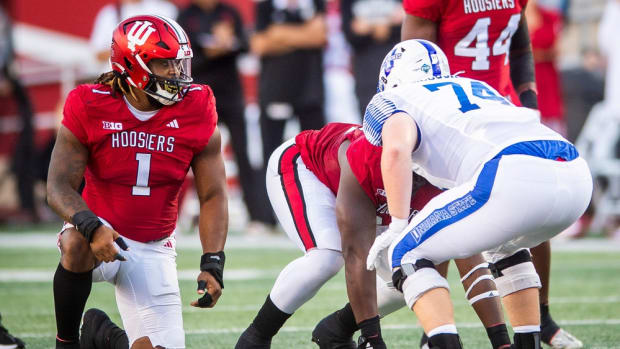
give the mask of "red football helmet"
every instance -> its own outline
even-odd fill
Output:
[[[113,70],[121,74],[133,86],[140,89],[164,105],[169,105],[181,100],[186,93],[192,81],[191,74],[191,59],[193,55],[188,36],[178,23],[168,18],[159,16],[142,15],[128,18],[118,25],[113,34],[110,62]]]

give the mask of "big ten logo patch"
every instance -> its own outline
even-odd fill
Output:
[[[118,122],[116,122],[102,121],[104,130],[122,130],[123,128],[122,123]]]

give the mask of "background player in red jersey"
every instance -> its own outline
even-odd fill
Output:
[[[379,318],[405,306],[403,295],[387,286],[385,280],[391,280],[391,272],[388,265],[378,271],[382,277],[375,280],[375,273],[365,270],[365,257],[376,233],[384,230],[391,224],[380,169],[381,148],[371,145],[365,138],[358,124],[331,123],[319,130],[304,131],[275,150],[269,160],[267,185],[270,201],[286,233],[304,251],[305,255],[289,263],[279,275],[268,297],[251,324],[240,337],[236,349],[249,349],[270,348],[272,339],[288,318],[307,301],[334,275],[345,265],[349,304],[323,321],[313,333],[313,340],[322,348],[357,348],[351,337],[357,329],[361,329],[363,340],[373,348],[385,348],[380,331]],[[496,289],[488,270],[482,267],[463,279],[463,284],[469,291],[467,296],[485,324],[503,322]],[[441,191],[416,175],[411,203],[411,216]],[[480,308],[476,300],[493,298],[494,307]],[[464,261],[469,264],[474,260],[482,261],[482,256],[478,255]],[[511,343],[506,332],[507,344]]]
[[[401,38],[405,40],[418,38],[436,42],[445,52],[453,72],[463,71],[462,76],[487,82],[505,97],[509,97],[513,103],[534,109],[538,108],[534,63],[527,25],[524,14],[527,0],[498,0],[488,1],[466,0],[404,0],[403,4],[406,14],[402,27]],[[555,348],[582,348],[582,343],[569,333],[559,327],[551,317],[549,310],[549,287],[551,252],[549,241],[531,249],[533,261],[543,284],[540,290],[541,328],[541,340]]]
[[[198,278],[199,294],[205,294],[192,306],[211,307],[217,302],[223,287],[224,248],[228,219],[224,170],[214,97],[208,85],[191,85],[190,66],[192,54],[186,34],[175,21],[158,16],[137,16],[121,22],[113,33],[111,62],[113,71],[103,74],[94,85],[80,85],[67,96],[62,122],[52,156],[47,187],[49,205],[67,222],[59,235],[61,259],[54,277],[54,295],[57,326],[56,348],[126,348],[185,348],[180,292],[176,275],[175,226],[177,218],[179,190],[190,167],[194,173],[200,205],[199,230],[203,251]],[[92,311],[85,318],[80,344],[78,337],[81,316],[93,281],[109,281],[115,285],[117,303],[127,335],[111,323],[103,312]],[[77,191],[83,177],[86,183],[81,196]],[[115,240],[119,246],[129,250],[120,254],[114,244]]]

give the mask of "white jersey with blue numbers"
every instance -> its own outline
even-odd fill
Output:
[[[412,155],[413,171],[429,180],[432,184],[442,188],[451,188],[472,178],[483,164],[509,145],[522,141],[541,140],[566,140],[558,134],[540,123],[538,111],[514,106],[488,85],[481,81],[453,76],[426,80],[398,86],[375,95],[369,104],[364,115],[363,130],[371,144],[382,146],[381,134],[384,122],[392,115],[398,112],[405,112],[414,120],[418,127],[418,143]]]

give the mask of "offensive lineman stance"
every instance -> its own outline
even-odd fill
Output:
[[[334,340],[313,333],[313,339],[322,348],[357,348],[351,337],[356,329],[361,329],[360,347],[384,348],[379,325],[379,314],[384,316],[405,305],[401,294],[387,287],[385,282],[379,279],[375,290],[375,274],[365,270],[365,258],[379,227],[385,229],[390,222],[380,169],[381,149],[368,143],[359,125],[332,123],[319,130],[305,131],[280,146],[269,159],[267,185],[270,201],[283,227],[289,236],[306,254],[289,263],[280,274],[270,294],[256,317],[237,342],[236,349],[270,348],[272,338],[294,312],[317,293],[320,287],[345,265],[348,295],[351,302],[339,314],[341,322],[335,324],[349,335]],[[485,323],[503,323],[497,292],[488,272],[481,269],[463,282],[470,290],[468,297],[474,301],[487,298],[492,302],[473,304]],[[440,191],[415,174],[408,216],[413,214]],[[456,263],[480,263],[483,259],[479,255]],[[392,274],[386,264],[380,271],[386,279]],[[509,345],[510,341],[506,332],[505,337]],[[351,305],[357,310],[354,315]],[[335,331],[340,328],[329,327]]]
[[[587,207],[592,191],[592,179],[587,165],[572,145],[558,134],[540,123],[537,113],[525,108],[517,108],[483,82],[451,75],[445,54],[433,43],[423,40],[409,40],[396,45],[385,57],[380,73],[378,93],[371,102],[364,117],[364,134],[371,144],[383,147],[382,170],[390,213],[397,218],[406,217],[406,203],[409,199],[410,175],[411,170],[425,178],[432,184],[448,189],[430,201],[402,231],[388,231],[377,238],[369,252],[367,265],[370,270],[381,259],[379,253],[389,247],[389,262],[393,269],[392,279],[396,287],[403,292],[408,306],[415,312],[429,338],[430,348],[460,348],[446,281],[434,268],[434,264],[453,258],[458,258],[485,251],[492,265],[496,283],[515,333],[515,347],[521,349],[540,348],[540,319],[537,288],[541,285],[527,249],[549,239],[574,222]]]
[[[503,96],[528,108],[538,109],[533,55],[525,15],[527,0],[517,0],[490,2],[481,2],[466,0],[403,0],[403,7],[406,13],[401,32],[402,39],[424,39],[437,43],[447,56],[453,72],[463,72],[462,76],[484,81],[499,92]],[[581,341],[557,325],[549,312],[549,287],[551,255],[550,243],[546,241],[531,249],[535,267],[541,279],[540,299],[541,321],[541,339],[555,349],[576,349],[584,347]],[[447,273],[447,269],[439,269],[444,277]]]
[[[173,348],[185,348],[180,293],[176,274],[175,227],[177,218],[179,190],[190,167],[193,171],[200,204],[199,232],[203,251],[198,278],[199,293],[205,295],[192,306],[211,307],[217,302],[223,287],[224,248],[228,220],[225,178],[214,97],[208,85],[191,85],[190,68],[192,53],[186,34],[176,22],[159,16],[137,16],[122,21],[114,31],[111,49],[112,71],[102,75],[95,85],[80,85],[67,96],[63,119],[51,159],[47,189],[49,205],[67,222],[59,235],[61,259],[54,277],[54,295],[57,326],[56,348]],[[80,342],[78,335],[81,316],[93,281],[108,281],[115,285],[117,303],[126,333],[112,324],[102,311],[87,312]],[[81,196],[77,190],[83,177],[86,183]],[[113,242],[129,250],[120,255]]]

